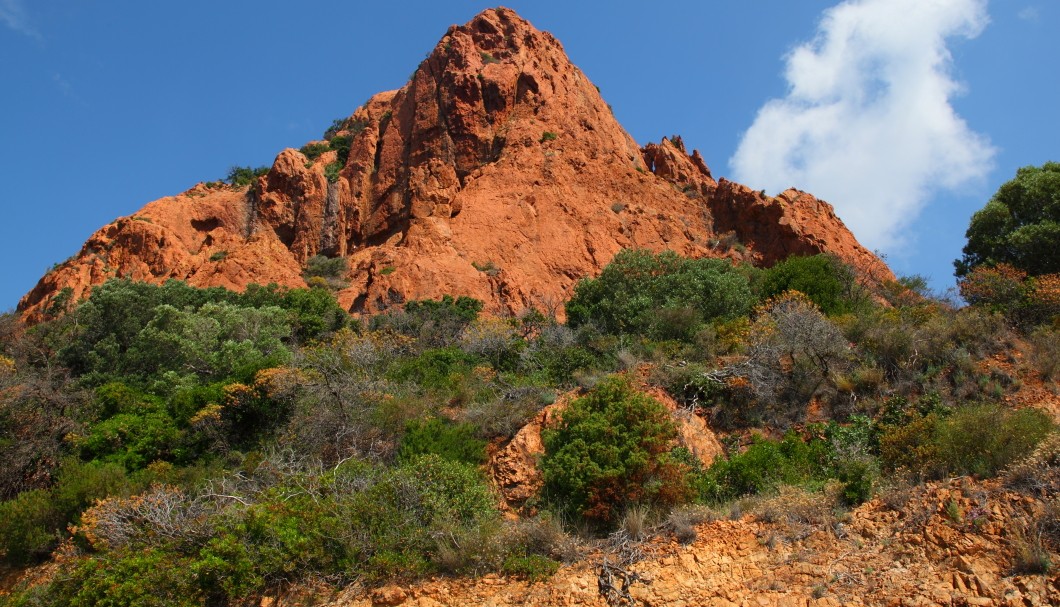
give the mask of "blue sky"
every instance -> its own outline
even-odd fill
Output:
[[[959,256],[969,218],[1021,166],[1058,159],[1060,79],[1060,4],[1052,0],[762,0],[739,2],[508,2],[509,6],[562,41],[573,61],[598,85],[620,121],[640,144],[677,133],[702,153],[716,176],[736,177],[754,188],[800,187],[831,201],[862,242],[885,253],[896,273],[926,275],[939,290],[952,284],[952,260]],[[73,255],[95,229],[156,199],[223,176],[231,165],[269,165],[278,151],[317,138],[333,119],[348,115],[373,93],[400,87],[450,24],[463,23],[488,5],[460,0],[385,3],[249,1],[156,3],[139,0],[0,0],[0,197],[5,213],[0,239],[5,266],[0,283],[0,310],[12,308],[52,264]]]

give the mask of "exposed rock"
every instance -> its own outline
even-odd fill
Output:
[[[1019,496],[1001,489],[998,484],[961,479],[924,486],[899,512],[876,500],[857,508],[844,518],[842,534],[835,525],[818,525],[796,535],[788,535],[782,521],[767,523],[749,514],[735,520],[719,520],[698,525],[696,541],[683,545],[663,535],[639,547],[644,558],[626,567],[646,581],[630,585],[630,597],[644,605],[716,605],[758,607],[992,605],[1039,606],[1060,604],[1060,574],[1055,569],[1047,575],[1012,574],[1013,530],[1025,525],[1028,512],[1033,508]],[[600,554],[593,557],[561,568],[550,580],[538,582],[488,575],[475,579],[436,578],[408,586],[406,605],[458,605],[504,607],[515,605],[602,607],[608,605],[597,588]],[[937,510],[938,505],[952,499],[963,509],[981,508],[990,513],[978,524],[956,523]],[[332,606],[370,606],[374,594],[352,591]],[[963,554],[950,554],[958,546]]]
[[[572,400],[581,395],[577,390],[564,394],[543,410],[517,433],[505,446],[491,455],[488,464],[489,473],[503,500],[502,507],[509,512],[521,510],[526,501],[535,495],[543,483],[537,461],[544,452],[541,436],[542,430],[555,422]],[[665,405],[672,415],[678,430],[678,443],[689,450],[707,468],[716,457],[724,452],[721,444],[702,418],[680,407],[665,390],[639,383],[638,389]]]
[[[858,243],[827,204],[794,189],[772,199],[725,180],[716,183],[698,151],[688,155],[679,136],[640,148],[617,122],[595,86],[568,59],[559,41],[536,29],[509,9],[487,9],[464,26],[452,26],[402,89],[376,95],[352,114],[338,134],[349,139],[349,154],[337,172],[325,169],[341,159],[334,149],[313,160],[290,148],[279,153],[269,173],[248,189],[195,187],[181,196],[163,199],[96,232],[77,255],[45,276],[18,306],[31,320],[39,320],[52,299],[66,286],[77,299],[108,278],[125,277],[158,283],[174,277],[201,286],[218,285],[241,290],[250,282],[305,286],[301,271],[307,258],[320,254],[349,258],[349,287],[339,293],[340,302],[353,312],[372,311],[413,299],[461,293],[485,300],[489,312],[520,311],[530,306],[556,307],[568,298],[577,279],[596,274],[623,248],[671,249],[684,256],[744,257],[715,247],[718,235],[731,232],[746,246],[746,258],[767,265],[790,255],[829,252],[879,278],[894,278],[883,263]]]

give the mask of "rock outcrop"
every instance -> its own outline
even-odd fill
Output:
[[[688,154],[678,136],[640,148],[617,122],[596,87],[568,59],[560,43],[505,8],[486,10],[464,26],[452,26],[402,89],[373,96],[333,133],[331,148],[312,159],[294,148],[281,151],[268,173],[248,188],[197,186],[179,196],[162,199],[95,232],[78,254],[46,275],[18,306],[29,320],[37,319],[64,288],[71,299],[86,297],[92,287],[116,276],[160,283],[173,277],[200,286],[218,285],[238,289],[255,282],[305,287],[301,269],[315,255],[348,258],[348,286],[339,293],[340,303],[353,312],[373,311],[413,299],[460,293],[482,299],[493,313],[559,305],[581,277],[597,274],[621,248],[669,249],[689,257],[716,256],[770,264],[791,254],[833,253],[873,278],[894,278],[884,264],[859,244],[826,203],[794,189],[772,198],[724,180],[717,183],[698,152]]]
[[[542,439],[542,430],[558,422],[558,418],[573,399],[580,395],[576,391],[564,394],[554,403],[546,407],[516,433],[514,437],[490,456],[487,467],[489,475],[503,500],[502,510],[512,513],[524,513],[523,508],[527,501],[537,494],[543,483],[538,461],[545,451]],[[649,385],[641,379],[637,381],[638,390],[663,404],[670,412],[678,432],[678,443],[689,450],[706,469],[716,458],[724,453],[724,449],[714,433],[707,425],[703,418],[683,408],[664,389]]]
[[[957,479],[944,483],[931,483],[911,492],[900,505],[877,499],[838,519],[817,504],[808,521],[798,494],[777,498],[790,500],[769,516],[747,514],[697,525],[696,539],[684,545],[665,535],[636,547],[641,558],[621,569],[631,574],[627,600],[610,602],[602,596],[601,563],[608,555],[615,564],[617,555],[597,554],[563,567],[547,580],[534,582],[491,574],[476,578],[438,578],[405,586],[393,585],[371,592],[353,586],[327,604],[336,607],[370,607],[383,604],[416,607],[455,605],[504,607],[522,605],[577,607],[606,607],[617,604],[682,606],[711,605],[731,607],[952,606],[1039,606],[1060,604],[1060,573],[1026,574],[1011,567],[1020,550],[1018,531],[1035,505],[1031,499],[1004,490],[996,484]],[[966,519],[954,520],[952,511],[960,512]]]

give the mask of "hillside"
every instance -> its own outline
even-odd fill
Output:
[[[203,183],[103,228],[0,322],[0,606],[203,607],[517,605],[593,606],[1031,606],[1060,604],[1060,276],[969,256],[958,286],[966,304],[928,291],[922,277],[895,278],[883,262],[860,246],[827,204],[794,189],[772,198],[712,175],[677,136],[639,149],[614,120],[595,87],[567,60],[559,43],[502,8],[450,29],[402,90],[377,95],[316,142],[281,152],[270,169],[234,171],[229,183]],[[1053,163],[1024,170],[1000,192],[1060,192]],[[1031,195],[1008,199],[1013,208],[1041,206]]]
[[[328,140],[281,152],[268,172],[242,187],[202,183],[180,195],[162,199],[97,231],[74,257],[51,270],[19,304],[19,310],[36,319],[65,288],[64,300],[81,300],[96,285],[116,277],[159,283],[174,277],[194,285],[241,289],[251,283],[304,287],[305,263],[316,255],[347,258],[347,286],[337,294],[342,307],[354,312],[376,311],[410,300],[460,293],[485,301],[489,311],[517,313],[529,307],[555,307],[567,299],[576,280],[596,274],[623,248],[669,249],[688,257],[723,257],[768,266],[792,254],[832,253],[877,281],[894,278],[887,266],[860,245],[827,203],[793,189],[772,198],[725,180],[716,181],[698,152],[687,153],[679,136],[641,147],[623,130],[591,80],[569,61],[560,42],[506,8],[485,11],[466,25],[451,27],[401,90],[377,94],[327,133]]]

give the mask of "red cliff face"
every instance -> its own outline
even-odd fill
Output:
[[[301,272],[307,259],[315,255],[347,257],[349,286],[338,293],[341,304],[355,312],[377,310],[409,300],[459,293],[482,299],[494,313],[562,303],[580,277],[597,274],[621,248],[671,249],[685,256],[722,256],[769,265],[791,254],[831,253],[878,278],[894,278],[883,262],[859,245],[828,204],[792,189],[773,199],[726,181],[716,182],[698,152],[688,155],[679,137],[640,148],[620,126],[590,80],[569,61],[559,41],[504,8],[486,10],[464,26],[452,26],[402,90],[377,94],[347,120],[338,135],[349,137],[349,156],[328,175],[325,169],[340,158],[335,149],[312,160],[293,148],[280,152],[268,174],[249,189],[196,187],[181,195],[152,202],[136,214],[99,229],[76,256],[46,275],[18,306],[31,320],[66,286],[75,298],[86,297],[92,286],[118,276],[159,283],[174,277],[198,286],[218,285],[238,289],[252,282],[305,287]]]

